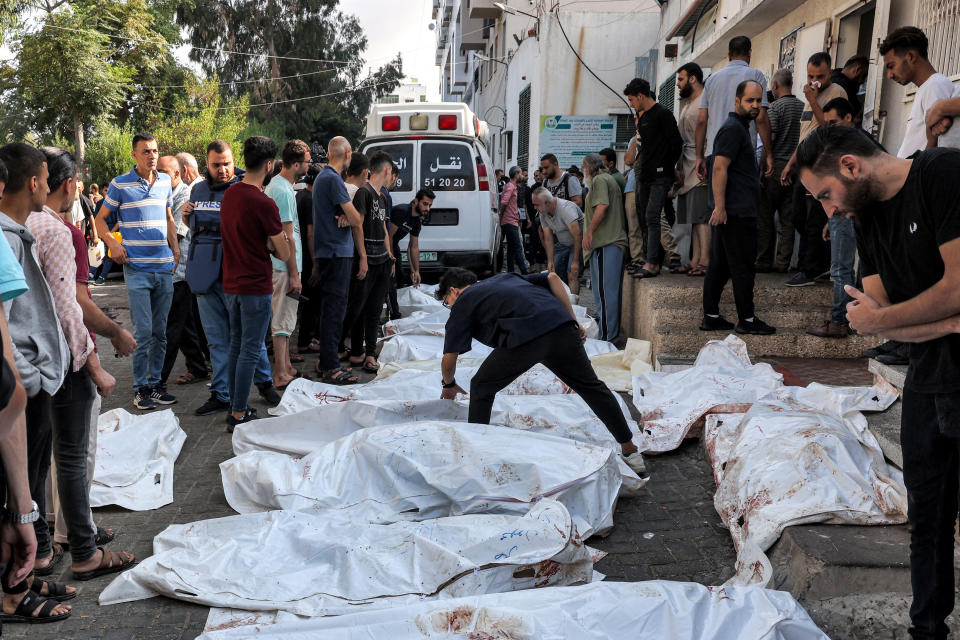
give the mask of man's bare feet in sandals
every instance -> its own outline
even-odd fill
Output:
[[[78,580],[89,580],[104,575],[121,572],[135,565],[137,560],[131,552],[113,552],[99,548],[88,560],[78,563],[72,563],[71,570],[74,578]]]
[[[20,593],[4,593],[2,600],[2,618],[4,622],[29,622],[31,618],[39,622],[49,618],[56,619],[61,619],[70,613],[72,609],[70,605],[59,603],[44,596],[40,596],[29,588]],[[25,600],[28,608],[20,606]]]
[[[375,356],[366,356],[363,362],[362,367],[365,371],[372,373],[376,373],[380,370],[380,365]]]

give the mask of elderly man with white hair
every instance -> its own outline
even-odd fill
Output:
[[[582,263],[582,239],[583,213],[573,201],[557,199],[547,188],[539,187],[533,191],[532,200],[535,208],[539,214],[539,219],[543,232],[543,243],[547,258],[548,271],[556,273],[567,282],[572,293],[579,294],[579,279]]]
[[[600,331],[599,339],[612,341],[619,336],[624,255],[627,249],[627,237],[622,195],[619,186],[613,177],[608,173],[603,159],[599,154],[591,153],[584,157],[581,168],[589,188],[584,205],[584,229],[582,241],[584,260],[590,267],[592,286]]]

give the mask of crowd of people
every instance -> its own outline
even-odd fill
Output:
[[[290,139],[281,148],[271,139],[257,135],[243,142],[244,170],[235,166],[232,146],[219,139],[207,144],[204,173],[191,153],[161,156],[157,140],[149,133],[137,133],[132,140],[133,169],[86,195],[76,161],[69,149],[13,143],[0,147],[0,285],[3,358],[0,376],[0,488],[7,498],[2,520],[3,568],[3,621],[50,622],[69,617],[76,588],[42,578],[53,574],[69,550],[72,576],[79,581],[125,570],[137,562],[132,553],[105,550],[115,532],[95,525],[89,504],[101,400],[115,392],[116,380],[101,364],[95,335],[109,339],[116,356],[131,358],[134,408],[145,411],[178,402],[166,385],[181,352],[186,370],[177,384],[209,381],[210,398],[194,410],[198,416],[224,412],[227,430],[258,417],[248,398],[254,387],[267,405],[276,405],[289,382],[307,374],[294,368],[306,353],[318,353],[317,376],[332,385],[359,382],[351,366],[375,373],[379,315],[389,300],[397,318],[397,282],[419,284],[418,236],[436,195],[423,188],[412,202],[393,205],[390,192],[399,170],[387,153],[355,154],[346,138],[335,137],[326,149]],[[94,302],[89,287],[109,275],[110,262],[122,266],[134,333],[113,322]],[[401,239],[410,236],[409,268],[403,273],[396,260]],[[52,505],[46,505],[48,475],[53,482]],[[298,353],[292,352],[290,339],[298,334]],[[48,524],[47,513],[55,513],[54,526]]]

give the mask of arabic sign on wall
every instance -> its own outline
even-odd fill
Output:
[[[540,155],[551,153],[557,156],[560,168],[566,168],[572,165],[580,166],[585,155],[597,152],[604,148],[613,146],[616,134],[615,119],[611,116],[581,116],[549,115],[540,117],[539,150]]]

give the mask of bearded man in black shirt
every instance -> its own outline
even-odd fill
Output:
[[[847,127],[821,128],[802,142],[797,153],[799,177],[811,194],[822,203],[828,216],[855,214],[864,290],[845,288],[854,299],[847,307],[847,318],[857,331],[911,343],[910,361],[902,398],[901,442],[911,536],[911,578],[913,593],[910,634],[913,639],[946,638],[949,632],[945,619],[954,607],[954,532],[958,514],[958,474],[960,470],[960,331],[960,164],[960,150],[932,148],[904,160],[887,154],[861,130]]]

